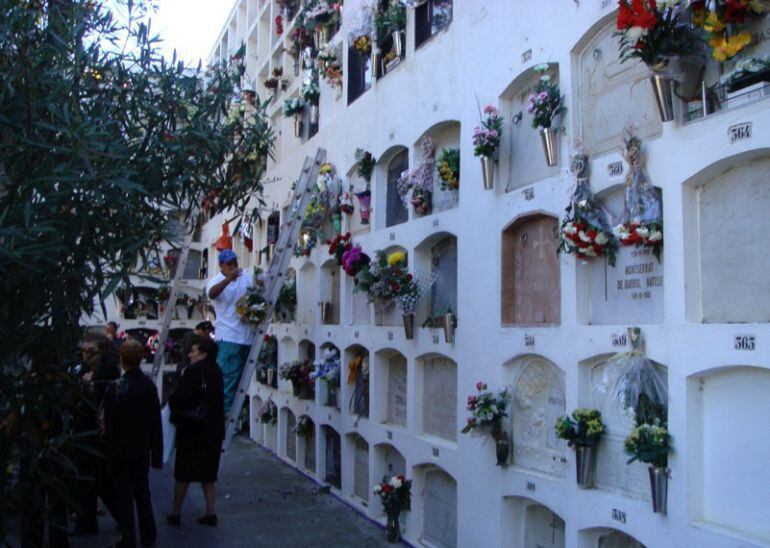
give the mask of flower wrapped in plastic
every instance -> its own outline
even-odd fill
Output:
[[[431,201],[434,178],[436,141],[431,137],[426,135],[420,142],[419,146],[421,160],[412,172],[403,172],[398,181],[398,190],[404,204],[411,202],[418,214],[423,215],[429,214],[431,210]],[[409,193],[410,189],[412,191],[410,199]]]
[[[486,105],[483,110],[480,126],[475,127],[473,133],[474,155],[492,158],[495,154],[500,145],[502,133],[503,118],[499,114],[497,109],[491,105]]]
[[[339,386],[340,382],[340,352],[335,348],[326,348],[322,354],[322,359],[314,363],[315,369],[310,375],[310,379],[319,379],[333,386]]]
[[[460,150],[452,148],[442,148],[440,155],[437,162],[437,171],[440,181],[441,190],[455,190],[459,188],[460,182]]]
[[[624,208],[619,220],[613,230],[621,245],[626,246],[646,247],[651,249],[656,258],[660,261],[663,244],[663,232],[662,199],[660,189],[653,187],[649,182],[643,166],[644,162],[640,139],[628,133],[625,143],[624,155],[629,166],[629,171],[625,181]]]
[[[247,290],[246,294],[239,299],[236,304],[236,312],[243,322],[256,326],[261,323],[267,316],[269,304],[262,295],[262,287],[254,286]]]
[[[435,283],[436,277],[436,273],[415,272],[414,274],[407,274],[404,279],[402,290],[400,294],[395,297],[396,301],[403,314],[407,314],[414,313],[419,302],[427,293],[431,286]]]
[[[268,399],[259,409],[258,412],[259,422],[263,424],[276,424],[278,416],[277,407],[272,400]]]
[[[322,49],[318,54],[316,61],[318,71],[323,77],[327,84],[333,87],[342,85],[343,75],[343,71],[341,62],[333,46],[329,44]]]
[[[406,255],[402,252],[394,252],[389,255],[379,249],[375,254],[375,259],[366,269],[362,269],[356,276],[357,284],[354,291],[367,293],[370,301],[378,305],[389,305],[392,301],[406,292],[411,290],[413,279],[412,275],[408,273]]]
[[[383,482],[373,487],[373,494],[379,496],[385,512],[389,517],[396,516],[403,510],[407,511],[411,509],[411,480],[407,480],[404,476],[400,475],[388,479],[383,477]]]
[[[467,418],[466,424],[461,431],[463,433],[469,433],[476,429],[488,426],[492,428],[492,434],[496,439],[502,429],[501,420],[508,415],[506,411],[511,400],[511,394],[509,390],[505,389],[498,392],[489,391],[486,383],[480,381],[476,384],[477,394],[468,396],[467,401],[466,409],[471,412],[471,416]]]
[[[347,37],[348,41],[357,51],[363,55],[369,55],[371,52],[375,12],[378,4],[377,0],[347,0],[342,7],[342,11],[341,32]]]
[[[565,210],[565,214],[560,227],[558,251],[576,255],[580,259],[589,259],[605,255],[609,264],[614,266],[619,245],[610,223],[606,212],[603,208],[594,198],[590,190],[588,175],[589,167],[588,156],[580,151],[573,155],[571,163],[571,171],[576,180],[576,188],[568,206]]]
[[[313,423],[311,419],[306,415],[302,415],[298,420],[294,430],[298,437],[307,438],[311,436],[313,432]]]

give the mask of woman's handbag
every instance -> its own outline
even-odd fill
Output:
[[[193,406],[185,409],[172,410],[170,416],[170,422],[176,426],[201,425],[204,423],[206,415],[206,385],[204,371],[201,368],[201,398],[199,402]]]

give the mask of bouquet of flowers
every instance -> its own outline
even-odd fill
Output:
[[[432,205],[431,201],[434,175],[434,168],[435,162],[434,157],[436,144],[434,139],[426,135],[420,143],[421,160],[418,166],[411,172],[405,171],[399,178],[397,185],[398,190],[404,202],[410,201],[418,214],[425,215],[430,213]],[[410,200],[409,195],[411,189],[412,195]]]
[[[317,57],[316,61],[319,72],[324,78],[328,85],[333,86],[342,86],[343,74],[342,66],[331,44],[329,44],[320,51]]]
[[[554,122],[555,118],[566,111],[564,104],[564,96],[560,94],[559,85],[551,83],[551,77],[546,73],[548,69],[548,64],[542,64],[535,67],[535,71],[540,73],[539,81],[534,93],[529,98],[528,112],[533,115],[532,124],[532,129],[550,128]]]
[[[283,34],[284,30],[283,22],[283,18],[280,14],[275,17],[276,30],[276,34],[279,36]]]
[[[319,193],[325,193],[327,190],[329,185],[334,179],[334,168],[332,164],[328,162],[324,162],[321,166],[319,170],[319,175],[316,182],[316,188]]]
[[[286,100],[283,105],[282,112],[285,117],[292,117],[299,116],[303,113],[305,101],[299,97],[295,97]]]
[[[307,415],[302,415],[298,420],[294,430],[298,437],[307,438],[311,436],[313,431],[313,423]]]
[[[370,182],[373,171],[377,160],[371,153],[363,149],[358,148],[355,152],[356,164],[356,171],[358,176],[362,177],[365,181]]]
[[[277,407],[272,400],[268,400],[263,404],[261,405],[258,411],[258,415],[260,423],[267,424],[276,424],[278,416]]]
[[[617,24],[621,61],[637,58],[654,71],[661,71],[666,68],[671,57],[689,54],[697,50],[698,38],[690,23],[683,0],[619,0]]]
[[[356,277],[357,284],[355,290],[368,293],[370,301],[382,304],[389,302],[401,295],[411,287],[412,275],[408,273],[405,253],[397,251],[387,255],[382,251],[376,251],[376,257],[374,262],[370,264],[368,269],[360,270]]]
[[[346,191],[341,197],[339,203],[339,207],[341,211],[349,215],[351,215],[354,211],[354,207],[350,193]]]
[[[558,419],[555,426],[556,433],[558,437],[567,441],[569,446],[591,447],[596,445],[606,429],[606,426],[602,423],[600,411],[593,409],[575,409],[572,414],[572,420],[567,416],[563,416]]]
[[[635,461],[638,461],[650,464],[656,467],[666,467],[668,454],[670,450],[671,437],[666,427],[658,424],[651,424],[643,423],[634,428],[624,440],[624,450],[631,457],[628,461],[629,464]]]
[[[343,266],[343,257],[346,252],[352,249],[352,245],[350,242],[351,236],[350,232],[343,235],[338,235],[331,241],[327,241],[329,248],[329,255],[334,256],[338,265]]]
[[[276,304],[276,308],[279,312],[279,315],[282,320],[289,320],[293,318],[295,313],[297,304],[296,283],[296,276],[290,276],[292,277],[287,277],[280,291]]]
[[[342,258],[342,266],[344,271],[350,276],[356,278],[355,282],[357,285],[357,277],[358,273],[364,270],[368,270],[370,259],[366,254],[362,252],[360,245],[356,244],[349,249],[344,251]]]
[[[452,148],[443,148],[437,162],[437,170],[441,183],[441,189],[444,190],[450,189],[455,190],[459,188],[460,164],[460,150]]]
[[[499,146],[502,134],[502,130],[503,118],[499,114],[496,108],[490,104],[484,107],[480,125],[475,128],[473,134],[474,156],[494,157]]]
[[[289,54],[293,59],[298,60],[304,48],[310,44],[311,40],[311,36],[309,31],[301,25],[297,25],[291,32],[289,36],[291,42],[288,51]]]
[[[660,190],[650,185],[643,168],[643,157],[641,149],[641,140],[629,133],[625,141],[625,157],[630,168],[625,183],[625,197],[624,209],[619,222],[612,230],[623,246],[647,247],[651,249],[656,258],[660,260],[663,244],[662,207]]]
[[[363,55],[367,56],[371,54],[372,44],[370,36],[366,35],[362,35],[353,40],[353,45],[354,49]]]
[[[707,42],[712,51],[712,57],[720,62],[730,59],[751,44],[752,38],[751,33],[742,28],[749,21],[762,17],[766,14],[766,8],[761,0],[713,0],[708,3],[704,0],[694,0],[690,3],[693,10],[693,23],[704,30],[707,34]]]
[[[310,103],[317,106],[320,96],[320,89],[318,83],[316,79],[309,79],[305,81],[300,89],[300,95],[305,101]]]
[[[157,293],[158,299],[161,303],[166,302],[169,300],[171,292],[171,287],[168,285],[161,285],[158,289]]]
[[[468,417],[466,424],[461,432],[468,433],[477,428],[484,426],[491,426],[494,434],[501,429],[501,419],[507,415],[506,411],[511,399],[511,394],[506,388],[497,393],[488,390],[487,384],[480,381],[476,385],[478,395],[468,395],[466,409],[471,412],[471,417]]]
[[[248,289],[246,293],[236,302],[236,311],[243,322],[256,326],[261,323],[267,316],[269,304],[262,295],[262,288],[255,286]]]
[[[340,10],[342,2],[337,3],[324,0],[309,0],[305,6],[304,11],[304,19],[305,27],[311,31],[321,27],[334,25],[340,20]]]
[[[323,354],[323,359],[315,364],[315,370],[310,375],[310,379],[320,379],[331,385],[338,386],[340,382],[340,356],[339,351],[333,348],[327,348]]]
[[[309,360],[297,361],[287,363],[282,366],[279,371],[279,375],[281,379],[290,381],[292,385],[294,395],[298,396],[302,394],[307,398],[308,392],[314,385],[314,380],[311,375],[314,370],[313,364]]]
[[[404,476],[400,475],[392,477],[389,481],[384,477],[382,483],[375,485],[373,489],[373,494],[379,496],[384,509],[388,516],[397,516],[403,510],[409,511],[411,508],[411,480],[407,480]]]
[[[590,192],[588,180],[588,156],[582,152],[578,152],[572,157],[571,170],[576,179],[576,189],[565,211],[566,215],[562,221],[560,229],[558,251],[574,254],[581,259],[587,259],[606,255],[609,264],[614,266],[617,250],[619,246],[611,227],[606,213]]]
[[[316,228],[321,228],[323,225],[329,218],[330,213],[326,205],[322,203],[319,199],[313,198],[307,205],[304,218],[305,223]]]
[[[766,79],[770,69],[770,54],[758,57],[750,57],[745,59],[741,59],[736,62],[734,68],[720,77],[720,84],[726,87],[728,91],[734,91],[740,82],[747,82],[743,85],[748,85],[752,84],[751,79],[763,75]]]

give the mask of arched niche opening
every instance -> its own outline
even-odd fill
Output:
[[[390,478],[394,476],[402,475],[406,476],[406,460],[402,453],[393,445],[386,443],[375,445],[375,482],[379,481],[383,478]]]
[[[686,183],[684,200],[685,206],[684,218],[686,249],[686,279],[687,315],[689,319],[706,323],[742,323],[770,321],[770,257],[762,251],[765,247],[763,236],[770,227],[767,211],[770,206],[770,187],[767,183],[770,172],[770,151],[763,149],[723,160],[703,170]]]
[[[548,507],[533,500],[523,497],[505,497],[503,501],[503,546],[509,548],[527,547],[558,548],[565,548],[565,522],[560,516]]]
[[[427,319],[435,327],[440,327],[443,315],[448,312],[458,314],[458,293],[457,289],[458,255],[457,238],[449,232],[439,232],[428,237],[416,247],[415,259],[417,271],[434,276],[435,280],[428,293],[418,306],[418,317]]]
[[[151,287],[133,286],[128,291],[122,290],[115,291],[120,305],[121,318],[126,320],[143,319],[157,320],[159,316],[159,310],[158,287]]]
[[[320,400],[324,406],[340,409],[341,394],[340,390],[342,374],[342,357],[339,348],[329,341],[321,345],[319,356],[315,359],[316,372],[323,371],[329,372],[324,374],[316,380],[316,385]]]
[[[298,346],[294,339],[287,335],[279,339],[278,344],[278,353],[277,362],[279,370],[282,366],[287,363],[298,359]],[[291,384],[289,381],[282,379],[277,375],[278,378],[276,382],[278,389],[291,393],[292,389]]]
[[[315,476],[316,474],[316,426],[312,418],[307,415],[301,415],[296,423],[303,426],[301,433],[298,433],[298,457],[297,462],[307,471]]]
[[[459,185],[463,183],[458,179],[456,189],[444,184],[437,173],[438,163],[443,149],[461,151],[461,125],[459,121],[453,120],[447,120],[436,124],[423,133],[419,139],[414,143],[415,164],[422,162],[420,144],[425,137],[431,138],[435,143],[434,161],[436,162],[434,170],[431,203],[431,213],[437,213],[454,208],[459,205]]]
[[[373,386],[378,387],[374,396],[375,421],[390,427],[406,429],[408,409],[407,388],[408,381],[406,357],[398,351],[393,349],[383,349],[376,352],[374,357]]]
[[[265,447],[274,453],[279,454],[278,437],[278,430],[279,424],[277,423],[268,423],[262,424],[263,428],[263,443]],[[276,404],[269,400],[267,401],[274,405]]]
[[[504,120],[503,133],[499,150],[499,171],[501,184],[497,185],[500,192],[508,192],[559,174],[559,165],[548,167],[544,154],[538,130],[532,128],[532,114],[528,112],[529,98],[537,86],[541,74],[529,67],[514,79],[500,96],[499,111]],[[559,83],[559,66],[555,63],[551,63],[546,73],[554,83]],[[555,127],[561,127],[563,120],[557,120]]]
[[[173,303],[173,314],[172,318],[175,320],[201,320],[205,318],[207,299],[205,292],[202,288],[185,283],[181,283],[175,303]],[[161,315],[165,312],[165,308],[172,305],[167,302],[160,302],[159,310]]]
[[[441,468],[432,464],[423,464],[414,467],[414,478],[417,485],[413,485],[413,490],[418,493],[418,504],[413,505],[418,507],[421,515],[417,516],[421,523],[420,540],[429,546],[436,546],[452,548],[457,546],[457,519],[458,515],[457,482],[451,475]]]
[[[417,380],[416,392],[420,399],[416,407],[419,412],[419,418],[420,432],[424,435],[437,437],[452,442],[456,442],[458,429],[457,418],[457,363],[447,357],[439,354],[429,354],[420,358]]]
[[[597,488],[620,494],[631,499],[649,501],[650,497],[649,477],[646,464],[635,462],[627,465],[628,457],[623,448],[623,441],[635,426],[634,413],[610,394],[618,382],[621,371],[620,367],[609,359],[615,354],[603,354],[581,361],[579,367],[579,388],[578,395],[579,407],[596,409],[601,412],[602,420],[607,427],[596,452],[596,471],[595,484]],[[664,379],[668,378],[667,367],[653,360],[653,366]]]
[[[314,324],[316,321],[318,299],[317,294],[316,270],[314,264],[307,262],[300,269],[297,289],[298,303],[297,301],[298,317],[299,323],[305,325]]]
[[[566,472],[566,443],[557,437],[554,428],[557,419],[565,414],[565,387],[564,372],[551,361],[539,355],[527,354],[515,358],[506,364],[505,369],[512,396],[511,407],[507,421],[513,440],[513,462],[516,466],[564,478]]]
[[[319,299],[319,307],[321,311],[321,320],[323,324],[330,325],[338,325],[340,322],[340,300],[341,268],[333,258],[325,262],[321,268]]]
[[[355,344],[350,346],[345,350],[342,375],[344,379],[342,392],[343,396],[343,404],[351,415],[357,416],[357,420],[369,417],[370,409],[370,353],[363,345]]]
[[[341,441],[339,433],[329,425],[322,426],[324,453],[324,458],[323,477],[324,481],[341,490],[341,480],[342,476],[341,467]]]
[[[584,530],[579,532],[579,548],[646,548],[643,544],[636,539],[624,532],[610,528],[602,527]]]
[[[375,302],[373,306],[374,310],[375,325],[382,326],[401,326],[403,322],[401,311],[396,302],[393,300],[383,305]],[[403,253],[407,259],[407,270],[412,262],[410,255],[404,247],[398,245],[394,245],[386,248],[384,252],[386,256],[390,256],[392,253],[399,252]],[[373,254],[371,257],[372,261],[376,260]]]
[[[357,165],[353,164],[349,169],[346,175],[346,183],[343,192],[347,191],[351,203],[353,207],[353,212],[349,214],[344,213],[343,227],[347,227],[347,231],[354,235],[359,234],[364,234],[370,232],[371,222],[377,218],[376,197],[371,198],[370,205],[370,215],[369,222],[364,222],[361,213],[361,204],[356,194],[368,190],[371,192],[371,184],[357,174]]]
[[[359,433],[351,433],[346,436],[346,445],[351,457],[349,461],[353,464],[352,490],[351,494],[362,502],[367,506],[369,505],[369,497],[371,481],[369,475],[369,444]]]
[[[363,292],[355,290],[356,285],[353,277],[345,275],[344,280],[346,294],[350,297],[346,300],[347,304],[347,321],[348,325],[369,325],[371,322],[371,304],[368,299],[368,295]]]
[[[263,444],[263,426],[260,422],[259,417],[259,411],[263,403],[262,399],[258,396],[253,396],[250,400],[250,438],[259,444]]]
[[[622,63],[617,45],[617,11],[605,17],[588,31],[573,50],[572,59],[576,68],[573,72],[573,118],[586,148],[593,157],[616,150],[623,137],[625,127],[634,126],[636,136],[644,141],[661,134],[662,126],[651,88],[646,81],[647,67],[642,63],[634,61]]]
[[[275,309],[275,319],[277,323],[290,323],[296,321],[297,313],[297,273],[293,268],[289,267],[284,276],[284,280]]]
[[[554,239],[558,229],[558,218],[540,213],[534,213],[517,219],[505,228],[502,233],[501,250],[501,314],[503,326],[511,325],[528,326],[560,324],[560,268]]]
[[[766,510],[770,505],[770,493],[767,488],[770,478],[767,463],[770,459],[770,449],[763,434],[767,430],[770,413],[770,368],[740,365],[718,368],[688,378],[688,421],[695,427],[688,431],[688,477],[690,486],[689,511],[692,519],[765,541],[770,540],[770,524],[766,518]]]
[[[375,170],[374,177],[376,182],[374,196],[375,209],[378,213],[376,217],[376,226],[380,229],[394,226],[407,222],[409,218],[409,211],[398,191],[398,180],[402,173],[409,170],[409,149],[401,144],[389,147],[379,158]]]
[[[295,430],[296,426],[296,418],[293,412],[288,408],[282,409],[283,419],[281,422],[283,426],[285,443],[284,449],[286,458],[296,463],[297,451],[297,438]]]

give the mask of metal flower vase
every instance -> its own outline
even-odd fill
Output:
[[[496,466],[507,466],[510,453],[510,442],[506,433],[502,427],[501,418],[496,418],[493,423],[491,435],[495,442],[496,458]]]
[[[558,164],[557,138],[557,131],[550,127],[548,128],[540,128],[539,132],[547,164],[550,168]]]
[[[325,47],[328,43],[331,37],[331,28],[327,26],[320,27],[322,28],[317,28],[314,32],[313,37],[315,49],[319,51]]]
[[[302,136],[303,123],[300,117],[295,115],[294,120],[294,132],[295,138],[301,138]]]
[[[392,513],[387,515],[386,531],[387,537],[387,541],[390,543],[398,543],[400,539],[400,532],[399,513]]]
[[[332,311],[332,303],[328,302],[321,302],[321,318],[323,324],[327,324],[331,323]]]
[[[370,62],[372,79],[378,79],[381,75],[380,69],[381,59],[381,53],[378,47],[373,47],[371,53],[371,60]]]
[[[393,52],[396,54],[397,58],[402,58],[404,51],[404,37],[402,31],[397,31],[392,33],[393,45]]]
[[[595,471],[595,446],[578,446],[575,447],[576,463],[576,476],[578,487],[586,489],[594,487]]]
[[[669,122],[674,120],[674,89],[673,91],[674,80],[667,76],[659,74],[654,74],[648,78],[653,88],[653,92],[662,122]]]
[[[494,158],[487,156],[480,156],[482,170],[484,189],[486,190],[490,190],[494,188]]]
[[[453,313],[449,312],[443,315],[443,326],[445,338],[445,343],[454,343],[455,335],[455,330],[457,325],[457,321],[456,317]]]
[[[668,473],[669,471],[667,467],[662,467],[650,466],[648,469],[649,473],[653,511],[655,513],[667,515],[667,495]]]
[[[273,385],[276,371],[272,368],[268,368],[266,374],[267,372],[267,384],[271,386]]]
[[[310,124],[317,125],[319,121],[319,106],[315,104],[311,104],[310,109],[309,120]]]
[[[408,340],[412,340],[414,337],[414,331],[415,313],[406,313],[402,314],[405,333],[405,338]]]

